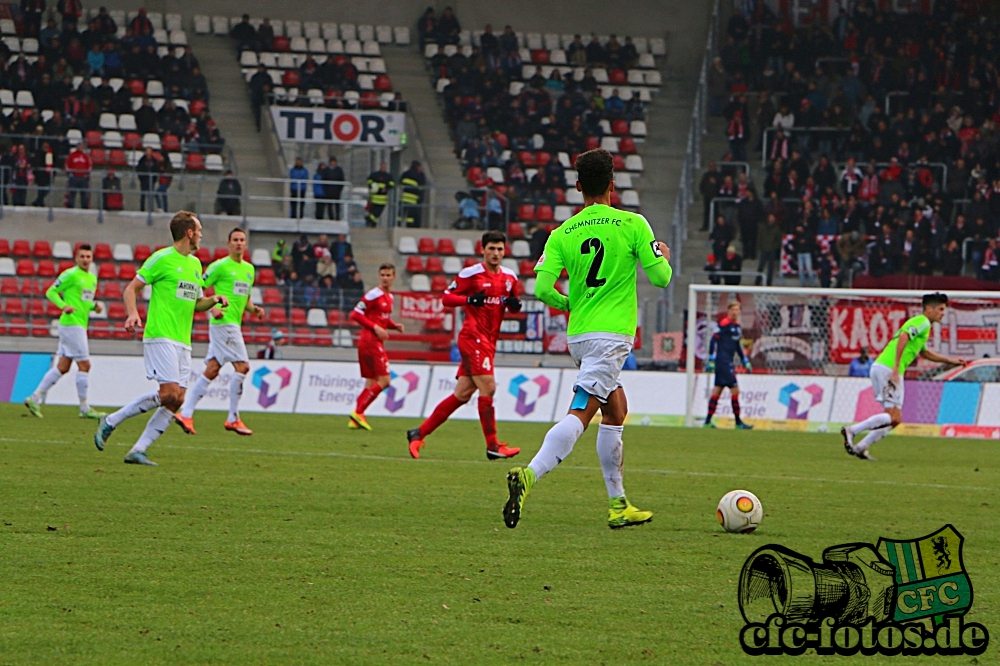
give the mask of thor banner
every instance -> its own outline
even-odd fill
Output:
[[[271,106],[271,113],[279,140],[285,142],[335,144],[377,147],[402,147],[406,123],[405,113],[368,111],[358,111]]]

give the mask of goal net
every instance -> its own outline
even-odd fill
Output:
[[[922,312],[922,291],[815,289],[714,285],[690,285],[686,323],[684,366],[687,382],[686,424],[691,427],[703,424],[715,376],[704,371],[711,339],[732,300],[741,303],[742,346],[754,369],[748,374],[736,359],[742,419],[761,429],[833,431],[883,410],[875,401],[863,353],[867,351],[868,363],[873,362],[905,320]],[[1000,338],[1000,292],[949,292],[949,307],[944,321],[933,325],[927,348],[944,355],[979,361],[964,369],[935,363],[919,357],[906,371],[902,434],[1000,438]],[[721,428],[733,425],[730,395],[723,390],[714,420]]]

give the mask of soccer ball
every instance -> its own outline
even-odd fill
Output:
[[[751,533],[759,526],[763,516],[763,509],[760,500],[752,493],[746,490],[733,490],[725,495],[719,502],[717,510],[717,517],[720,524],[727,532],[736,533]]]

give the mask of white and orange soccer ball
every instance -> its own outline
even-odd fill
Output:
[[[727,532],[744,534],[753,532],[760,525],[763,515],[763,508],[759,499],[752,493],[746,490],[733,490],[721,498],[717,510],[717,517],[720,524]]]

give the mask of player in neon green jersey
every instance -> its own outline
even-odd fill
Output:
[[[903,378],[906,368],[919,356],[933,362],[964,366],[969,361],[959,358],[948,357],[926,349],[932,325],[943,320],[947,311],[948,297],[941,293],[932,293],[922,296],[923,314],[908,319],[896,333],[871,366],[870,374],[875,400],[886,410],[860,422],[841,429],[845,448],[848,453],[863,459],[874,460],[868,449],[901,423],[905,384]],[[854,437],[867,429],[868,433],[859,443],[854,444]]]
[[[198,403],[207,392],[210,384],[218,375],[223,365],[232,363],[234,370],[229,386],[229,413],[224,425],[225,429],[241,435],[252,435],[252,431],[241,420],[238,408],[244,381],[249,370],[249,360],[242,334],[241,326],[244,310],[248,310],[262,320],[265,314],[264,309],[251,302],[250,297],[255,275],[254,265],[242,259],[247,246],[247,235],[241,228],[234,228],[229,234],[227,243],[230,256],[214,261],[205,272],[204,285],[227,297],[230,305],[224,309],[215,307],[210,310],[209,345],[204,373],[199,377],[194,386],[187,394],[182,407],[174,416],[175,421],[187,434],[195,434],[193,415]]]
[[[89,272],[93,257],[91,245],[81,244],[75,250],[75,266],[62,272],[46,293],[46,298],[62,310],[59,322],[59,342],[56,354],[57,360],[54,366],[49,369],[34,392],[23,403],[35,417],[42,418],[40,403],[44,402],[46,393],[61,377],[69,371],[73,362],[77,364],[76,386],[80,403],[79,418],[99,418],[105,415],[92,409],[87,400],[90,365],[87,332],[90,312],[102,313],[102,306],[95,299],[98,281],[96,276]]]
[[[146,457],[146,450],[168,427],[176,411],[181,407],[190,370],[191,334],[194,312],[208,310],[216,306],[228,307],[228,299],[222,295],[204,297],[201,293],[203,281],[201,262],[192,254],[198,249],[202,236],[202,225],[196,215],[187,211],[179,211],[170,222],[173,245],[154,252],[145,262],[123,293],[127,316],[124,326],[130,332],[142,328],[142,322],[137,306],[137,299],[147,284],[152,288],[143,340],[144,357],[147,378],[158,382],[159,390],[142,395],[109,416],[101,418],[93,440],[97,448],[102,451],[113,430],[126,419],[155,409],[138,441],[124,459],[127,464],[156,465]]]
[[[622,434],[627,411],[626,397],[619,380],[620,371],[633,345],[637,322],[636,269],[639,263],[656,287],[666,287],[672,276],[667,245],[656,240],[648,222],[640,215],[612,208],[609,201],[614,188],[613,158],[606,150],[597,149],[581,154],[575,163],[579,176],[575,187],[583,193],[586,208],[566,221],[551,234],[535,268],[537,276],[535,294],[544,304],[570,312],[568,335],[570,353],[579,369],[574,388],[575,395],[567,416],[549,430],[539,451],[527,467],[514,467],[508,474],[509,499],[503,510],[505,524],[511,529],[518,524],[526,495],[535,482],[567,457],[599,408],[603,414],[597,437],[597,449],[610,501],[608,524],[612,529],[649,522],[653,513],[637,509],[626,499],[622,477]],[[569,296],[562,295],[553,287],[564,268],[569,273]]]

